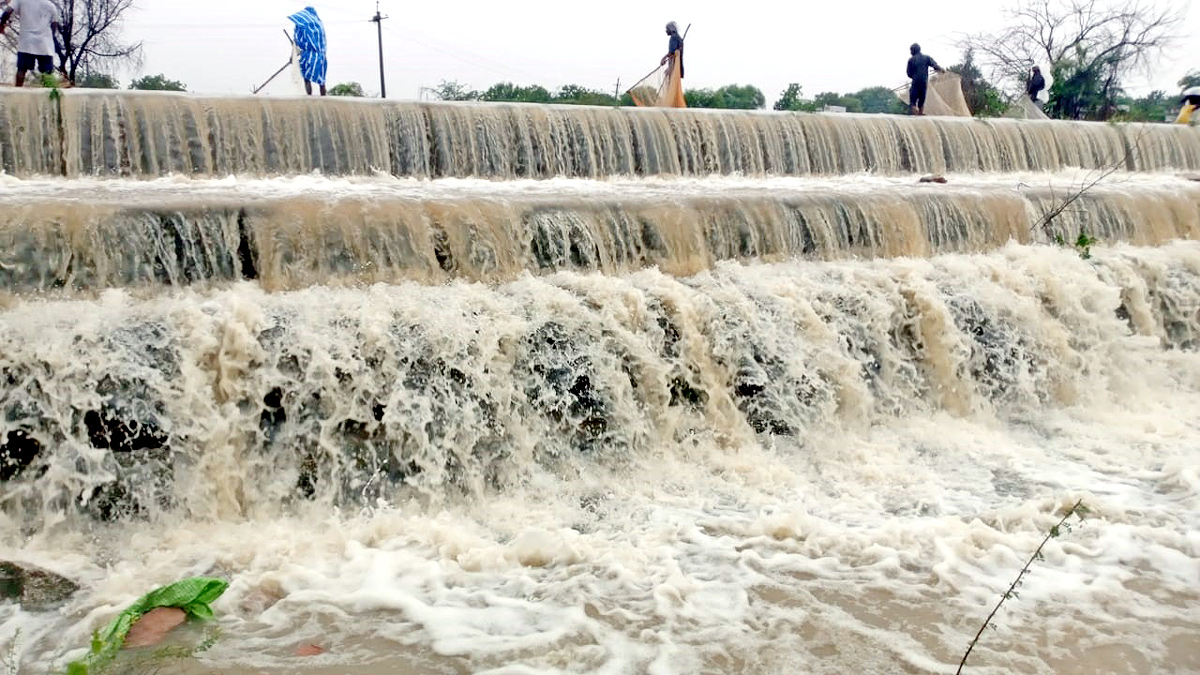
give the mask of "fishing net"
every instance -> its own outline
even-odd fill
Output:
[[[1022,95],[1011,105],[1005,113],[1005,117],[1018,119],[1037,120],[1044,120],[1049,119],[1041,107],[1041,101],[1035,102],[1031,100],[1028,96]]]
[[[667,62],[635,84],[628,92],[636,105],[654,107],[669,107],[682,108],[687,107],[682,88],[682,79],[679,66],[681,59],[672,56]]]
[[[292,52],[290,61],[282,72],[278,73],[263,86],[255,90],[257,94],[269,96],[290,96],[301,95],[305,93],[303,77],[299,65],[299,50],[290,44],[288,49]]]
[[[1186,125],[1191,123],[1192,116],[1196,108],[1193,104],[1184,103],[1176,120],[1175,123],[1180,124],[1184,124]]]
[[[929,81],[924,111],[925,115],[940,116],[953,116],[970,117],[972,113],[966,103],[961,86],[961,78],[957,73],[948,72],[934,73]],[[906,84],[893,90],[903,103],[907,106],[910,102],[909,85]]]
[[[304,93],[304,78],[300,66],[300,49],[293,44],[292,47],[292,60],[288,70],[290,76],[291,90],[297,93]]]

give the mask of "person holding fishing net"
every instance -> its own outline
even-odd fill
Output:
[[[666,24],[666,33],[669,37],[668,53],[660,60],[660,66],[633,86],[628,92],[636,105],[641,106],[670,107],[684,108],[686,105],[681,82],[684,76],[683,53],[684,41],[687,31],[683,35],[679,34],[676,22],[672,21]]]

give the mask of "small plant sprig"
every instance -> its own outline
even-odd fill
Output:
[[[1020,598],[1016,589],[1022,584],[1023,577],[1029,572],[1032,565],[1035,561],[1043,561],[1044,557],[1042,553],[1043,548],[1050,540],[1058,537],[1065,532],[1071,532],[1073,525],[1067,521],[1074,515],[1081,521],[1091,510],[1079,499],[1050,530],[1007,589],[993,608],[968,646],[960,662],[956,675],[961,674],[970,655],[987,628],[997,629],[992,620],[1007,600]]]
[[[58,78],[52,73],[41,73],[41,86],[49,90],[49,96],[51,100],[57,102],[61,97],[62,93],[59,84]]]
[[[1079,235],[1073,244],[1069,244],[1061,235],[1056,235],[1055,240],[1058,245],[1063,246],[1071,246],[1075,248],[1082,259],[1087,260],[1092,257],[1090,249],[1094,245],[1100,242],[1099,240],[1089,235],[1084,231],[1080,231]]]

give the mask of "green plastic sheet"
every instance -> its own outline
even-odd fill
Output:
[[[94,636],[91,651],[84,659],[72,663],[68,668],[68,675],[83,675],[94,672],[112,660],[121,649],[133,625],[140,617],[154,609],[162,607],[175,607],[184,610],[190,619],[209,620],[214,616],[210,604],[220,597],[228,587],[228,582],[220,579],[205,577],[192,577],[157,589],[145,595],[123,611]]]

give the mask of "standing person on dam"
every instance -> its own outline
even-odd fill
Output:
[[[675,21],[671,21],[666,24],[666,33],[669,37],[668,52],[661,58],[659,67],[637,82],[627,93],[637,106],[648,106],[686,108],[687,104],[682,88],[683,66],[683,53],[684,37],[680,35]]]
[[[683,52],[683,38],[678,34],[677,22],[671,21],[666,24],[666,33],[669,37],[669,45],[667,54],[661,60],[659,64],[665,66],[673,59],[677,60],[678,66],[679,79],[683,79],[684,75]]]
[[[1027,92],[1030,97],[1031,101],[1037,102],[1039,93],[1045,88],[1045,79],[1040,70],[1039,66],[1032,66],[1030,78],[1027,84]]]
[[[911,79],[909,104],[911,115],[923,115],[928,86],[929,71],[930,67],[940,73],[944,71],[933,58],[922,53],[920,45],[915,43],[910,46],[911,56],[907,64],[907,76]]]
[[[312,87],[314,83],[318,85],[321,96],[326,96],[326,73],[327,69],[326,46],[326,35],[323,23],[312,6],[287,17],[295,24],[294,42],[300,53],[299,64],[307,95],[312,95]]]
[[[9,22],[14,15],[20,20],[20,31],[17,47],[17,72],[14,84],[18,87],[24,86],[27,72],[35,68],[44,75],[54,71],[53,59],[56,52],[53,34],[59,30],[58,9],[51,0],[12,0],[11,6],[0,15],[0,35],[4,34]]]

